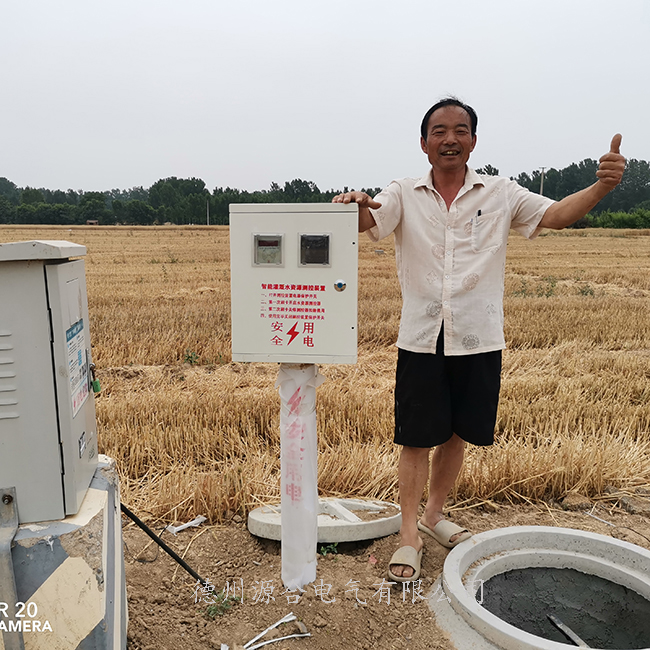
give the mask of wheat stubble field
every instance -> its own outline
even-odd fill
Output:
[[[40,239],[66,240],[85,245],[93,353],[103,390],[97,400],[100,451],[118,459],[123,502],[140,512],[165,520],[184,521],[203,513],[213,523],[279,497],[279,398],[274,388],[277,364],[233,364],[230,359],[230,300],[228,227],[107,227],[1,226],[0,242]],[[596,499],[607,485],[625,489],[650,485],[650,231],[610,231],[597,229],[546,234],[533,243],[511,235],[506,271],[505,326],[508,349],[504,354],[502,393],[494,448],[470,450],[454,496],[457,507],[489,501],[533,502],[561,497],[573,489]],[[360,237],[359,358],[357,366],[323,366],[321,371],[329,380],[318,389],[319,487],[322,494],[397,499],[396,450],[392,443],[392,396],[396,338],[401,304],[395,269],[392,239],[376,245]]]

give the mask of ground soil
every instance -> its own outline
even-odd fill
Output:
[[[385,589],[386,568],[397,543],[397,535],[367,542],[339,544],[334,553],[323,547],[318,557],[317,581],[307,587],[298,602],[291,602],[298,594],[286,594],[281,582],[281,543],[253,537],[237,515],[226,525],[185,529],[175,537],[167,531],[162,536],[202,578],[209,580],[218,592],[227,586],[237,585],[237,596],[244,596],[222,615],[208,616],[206,600],[213,597],[197,590],[196,582],[140,530],[124,519],[125,558],[129,613],[128,650],[222,649],[222,643],[234,650],[292,611],[312,636],[278,641],[265,647],[281,650],[383,649],[448,650],[455,648],[438,628],[426,601],[404,592],[400,585]],[[613,526],[585,514],[584,501],[573,505],[578,511],[566,511],[558,504],[517,505],[492,503],[449,513],[452,520],[475,533],[501,527],[521,525],[551,525],[586,530],[612,536],[650,550],[650,518],[647,514],[629,514],[616,494],[608,500],[592,504],[592,513]],[[429,593],[449,552],[425,534],[422,567],[422,594]],[[260,641],[300,632],[297,622],[290,622],[265,635]],[[649,496],[635,496],[636,501],[650,505]]]

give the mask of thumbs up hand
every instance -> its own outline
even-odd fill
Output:
[[[607,191],[610,191],[620,183],[625,167],[626,160],[620,153],[620,146],[622,138],[621,134],[616,134],[612,139],[610,146],[610,151],[604,155],[599,159],[600,165],[596,174],[600,182],[608,188]]]

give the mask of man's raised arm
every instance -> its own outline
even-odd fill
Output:
[[[368,208],[377,209],[381,207],[381,203],[374,201],[370,196],[365,193],[356,191],[336,195],[332,200],[333,203],[342,203],[349,204],[351,201],[357,203],[359,208],[359,222],[358,231],[361,233],[366,231],[375,226],[376,223]]]
[[[542,228],[562,229],[583,217],[603,198],[620,183],[625,167],[625,159],[620,153],[620,146],[622,138],[621,134],[616,134],[612,139],[609,152],[601,157],[599,168],[596,174],[598,180],[591,186],[566,197],[548,208],[539,224]]]

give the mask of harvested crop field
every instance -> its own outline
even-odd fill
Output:
[[[221,531],[232,527],[232,541],[247,538],[239,523],[253,506],[279,499],[279,398],[274,388],[277,364],[233,364],[230,359],[230,299],[228,227],[105,227],[1,226],[1,242],[38,239],[67,240],[87,246],[86,267],[94,358],[103,390],[97,399],[100,451],[118,460],[123,502],[156,528],[206,515],[218,552]],[[471,449],[449,507],[469,526],[487,512],[548,513],[570,492],[577,492],[593,502],[616,506],[626,494],[637,494],[650,487],[650,231],[613,231],[594,229],[545,234],[533,243],[514,235],[510,238],[505,287],[505,329],[508,348],[505,352],[495,447]],[[400,305],[392,240],[375,244],[360,238],[359,361],[356,366],[322,366],[328,381],[318,389],[319,488],[322,495],[370,497],[393,501],[397,496],[396,451],[392,443],[392,395]],[[138,587],[130,648],[147,648],[147,623],[137,623],[148,611],[146,591]],[[258,554],[279,554],[275,543],[241,541],[258,563],[269,563]],[[285,647],[335,648],[337,640],[331,637],[329,643],[291,639]],[[218,559],[205,555],[204,572],[216,579]],[[233,626],[238,605],[212,625]],[[127,554],[130,575],[142,580],[142,568]],[[360,546],[348,552],[359,553],[365,568],[373,547]],[[201,629],[206,639],[185,647],[208,647],[215,633]],[[192,600],[185,594],[187,618],[200,617]],[[436,647],[403,641],[398,633],[393,647]],[[152,633],[151,647],[176,648]],[[640,531],[647,514],[625,524]],[[191,592],[190,582],[179,576],[174,583]],[[426,577],[435,579],[435,566],[424,564]],[[387,554],[395,540],[376,542]],[[275,621],[280,615],[259,624],[257,632]],[[648,547],[641,536],[629,540]],[[135,531],[126,535],[136,547]],[[380,559],[376,574],[386,571]],[[168,608],[185,606],[169,601]]]

